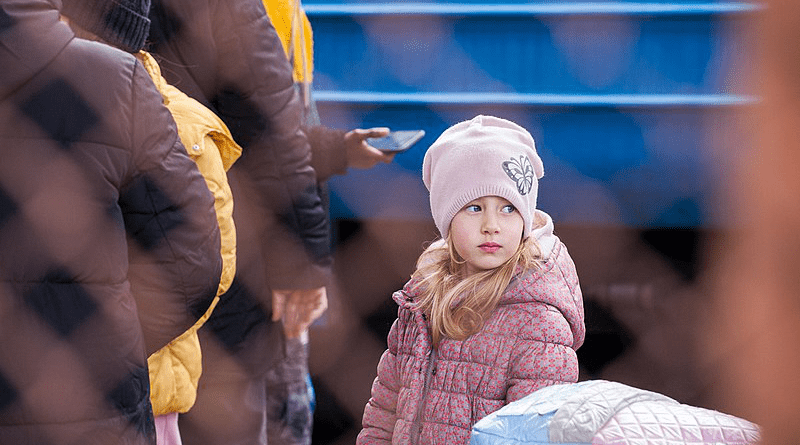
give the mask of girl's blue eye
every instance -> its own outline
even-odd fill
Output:
[[[509,204],[509,205],[504,206],[501,210],[501,212],[506,213],[512,213],[516,211],[516,208],[512,205]]]
[[[467,205],[464,209],[470,212],[477,212],[481,210],[481,208],[479,205],[474,204],[470,205]]]

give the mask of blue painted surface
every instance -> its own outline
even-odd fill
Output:
[[[747,28],[760,9],[759,5],[739,2],[513,2],[485,4],[477,2],[371,3],[317,1],[304,3],[315,33],[315,95],[323,122],[333,127],[348,128],[384,125],[397,129],[425,129],[428,135],[409,152],[398,155],[393,164],[366,171],[355,171],[331,181],[333,217],[342,218],[429,219],[427,195],[419,176],[424,151],[446,127],[481,113],[512,119],[532,131],[547,173],[540,186],[540,207],[562,223],[656,227],[696,227],[717,224],[710,217],[719,183],[725,178],[726,157],[735,156],[746,137],[736,123],[758,99],[744,82],[752,41]]]
[[[534,14],[539,15],[552,14],[559,15],[568,14],[575,15],[616,14],[635,15],[665,14],[684,15],[731,13],[746,13],[762,10],[762,5],[740,2],[686,2],[682,3],[670,1],[639,2],[635,1],[585,1],[577,2],[563,1],[541,2],[510,1],[502,3],[488,3],[479,1],[399,2],[380,3],[372,1],[354,2],[333,1],[327,2],[321,1],[313,3],[306,3],[306,12],[316,15],[340,15],[344,16],[365,15],[406,14],[443,16],[448,15],[517,15]]]

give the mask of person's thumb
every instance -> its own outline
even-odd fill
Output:
[[[386,136],[390,133],[390,129],[387,127],[374,127],[365,130],[365,136],[371,138],[377,138],[381,137]]]

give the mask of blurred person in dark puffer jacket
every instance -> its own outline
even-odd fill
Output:
[[[311,163],[311,146],[302,126],[303,108],[283,46],[259,0],[159,0],[153,2],[148,51],[158,60],[165,80],[210,109],[225,122],[243,153],[227,174],[234,198],[237,245],[237,271],[233,282],[200,332],[203,371],[194,407],[179,419],[183,443],[195,445],[267,443],[266,402],[266,373],[286,356],[284,325],[294,326],[287,335],[303,329],[327,307],[326,285],[331,279],[331,254],[327,215],[318,188],[318,177]]]
[[[80,39],[60,19],[60,0],[0,0],[0,138],[0,267],[0,444],[155,444],[146,357],[186,330],[206,310],[216,293],[221,270],[220,239],[212,197],[199,171],[181,144],[172,119],[144,68],[132,55],[103,44]],[[108,23],[117,20],[129,23],[115,45],[132,53],[141,49],[148,30],[148,0],[93,1],[85,12]],[[77,22],[79,12],[69,11]]]
[[[228,126],[244,152],[229,173],[234,198],[237,229],[237,277],[200,333],[204,373],[193,409],[181,418],[181,430],[186,444],[246,444],[270,441],[292,441],[288,436],[310,436],[311,414],[307,385],[307,344],[302,340],[309,325],[326,310],[330,269],[328,222],[318,185],[332,175],[345,174],[348,168],[368,168],[393,158],[368,145],[365,139],[386,135],[387,128],[355,129],[347,132],[318,125],[307,88],[311,75],[295,77],[282,39],[291,39],[285,26],[282,34],[275,31],[282,23],[272,22],[260,0],[154,0],[150,15],[152,22],[148,50],[160,61],[165,79],[214,111]],[[300,3],[279,2],[275,17],[283,18]],[[296,62],[310,69],[310,58]],[[302,46],[311,46],[310,33]]]

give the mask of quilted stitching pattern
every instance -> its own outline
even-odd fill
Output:
[[[579,395],[568,398],[552,419],[551,438],[554,442],[590,442],[595,433],[599,429],[611,419],[623,408],[638,403],[644,402],[666,404],[679,404],[665,395],[628,386],[620,383],[599,380],[585,383]]]
[[[641,402],[632,404],[620,410],[597,434],[592,442],[593,445],[682,445],[705,444],[745,445],[757,443],[760,436],[757,426],[743,419],[715,411],[681,404],[650,402]]]
[[[591,380],[573,384],[557,385],[544,388],[489,415],[474,426],[471,445],[513,444],[626,445],[753,445],[760,440],[760,431],[758,426],[741,418],[711,410],[682,404],[661,394],[605,380]]]
[[[69,148],[69,142],[80,140],[81,136],[99,123],[98,113],[70,86],[67,80],[61,79],[55,79],[26,100],[19,108],[35,122],[49,135],[52,140],[61,144],[64,149]],[[58,107],[51,106],[58,103]]]
[[[180,207],[162,188],[147,176],[141,176],[134,181],[121,193],[120,206],[124,212],[125,228],[128,233],[137,243],[142,248],[147,251],[152,251],[161,245],[164,240],[172,233],[187,225],[187,220]],[[151,207],[148,211],[133,212],[128,206],[129,202],[146,203]],[[152,216],[159,215],[158,219]]]
[[[44,322],[63,337],[67,337],[77,328],[87,321],[98,309],[98,305],[87,291],[75,280],[71,278],[66,270],[54,270],[46,275],[42,282],[35,285],[24,297],[25,303],[34,310]]]

